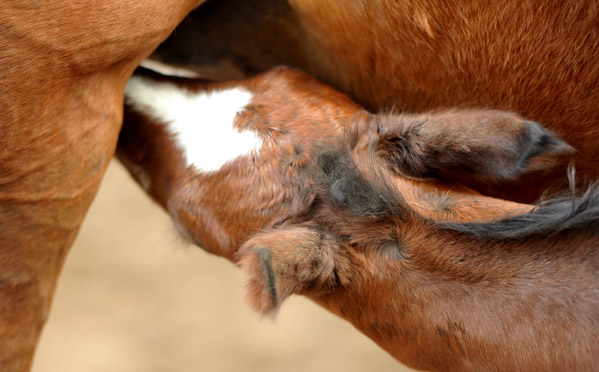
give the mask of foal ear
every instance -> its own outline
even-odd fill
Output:
[[[293,293],[303,293],[308,290],[313,291],[325,290],[332,282],[334,275],[334,262],[331,254],[332,250],[326,248],[327,242],[321,238],[320,233],[306,227],[288,227],[264,232],[255,236],[244,244],[239,251],[238,263],[247,279],[246,286],[247,296],[251,307],[263,315],[274,315],[279,308],[282,302]]]
[[[494,110],[478,110],[474,111],[451,111],[424,115],[378,116],[379,141],[377,150],[391,162],[392,168],[403,175],[419,178],[438,177],[446,177],[458,173],[484,182],[516,179],[520,175],[533,171],[547,169],[555,165],[559,156],[574,152],[573,148],[560,139],[557,135],[535,122],[526,120],[513,113]]]

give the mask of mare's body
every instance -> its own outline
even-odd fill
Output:
[[[567,189],[564,175],[567,165],[573,160],[580,176],[595,179],[599,177],[599,168],[595,164],[599,154],[599,112],[596,108],[599,96],[599,3],[595,0],[548,2],[543,0],[509,1],[428,0],[424,1],[262,0],[248,3],[231,0],[211,1],[194,11],[160,47],[154,55],[165,62],[194,68],[205,76],[220,79],[249,75],[282,64],[298,67],[343,92],[372,112],[388,109],[410,112],[449,108],[490,108],[514,111],[560,134],[577,152],[549,171],[500,185],[470,184],[476,189],[498,197],[528,202],[534,201],[550,186],[557,182],[563,191]]]

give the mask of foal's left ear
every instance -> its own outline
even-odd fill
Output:
[[[493,181],[512,180],[525,173],[549,168],[555,165],[558,157],[571,153],[575,150],[560,139],[557,135],[535,122],[526,120],[513,113],[494,110],[450,111],[423,115],[377,116],[378,123],[379,141],[377,151],[390,161],[392,168],[403,175],[417,178],[446,177],[458,173],[484,182]]]
[[[334,278],[334,260],[332,255],[331,242],[322,238],[320,232],[309,228],[297,226],[292,226],[262,232],[249,239],[239,250],[237,261],[246,278],[246,285],[247,297],[251,306],[262,315],[274,315],[286,298],[295,293],[312,294],[323,291],[330,287]]]

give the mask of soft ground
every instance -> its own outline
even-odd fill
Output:
[[[146,196],[117,162],[113,161],[68,258],[60,279],[49,320],[44,330],[34,363],[33,372],[114,372],[211,371],[243,372],[390,371],[409,371],[350,325],[309,301],[296,296],[286,302],[276,322],[260,318],[250,311],[243,298],[243,283],[240,273],[232,264],[181,242],[165,213]]]

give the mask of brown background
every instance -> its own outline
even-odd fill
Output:
[[[246,306],[243,296],[243,281],[237,269],[230,263],[186,244],[179,239],[166,214],[148,199],[117,162],[113,162],[68,258],[61,277],[48,323],[43,333],[33,366],[33,372],[132,371],[262,371],[306,371],[409,371],[351,326],[306,299],[295,296],[286,302],[277,320],[261,319]]]

